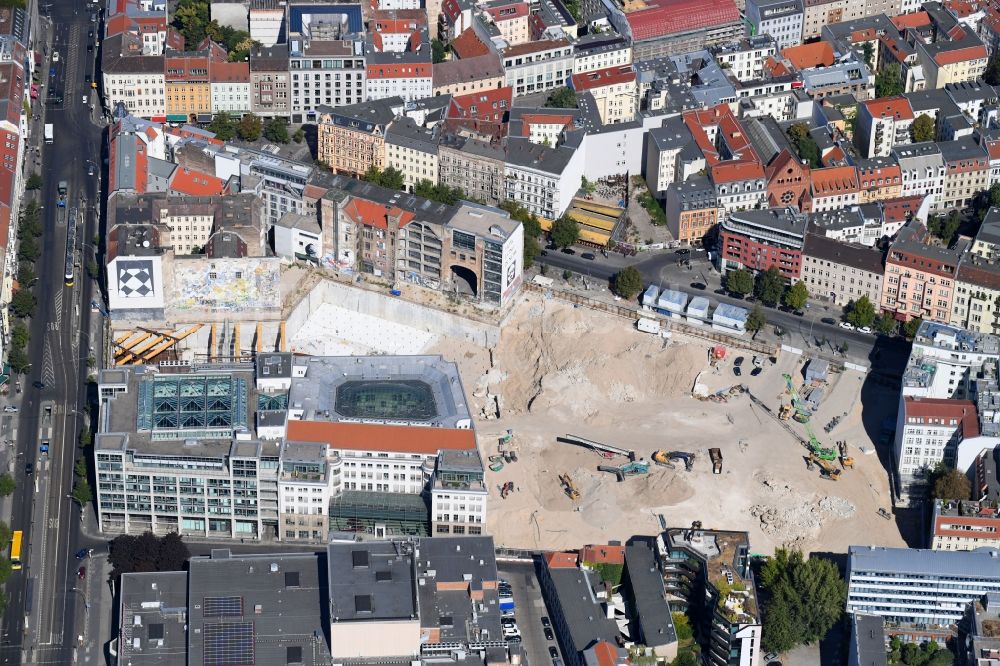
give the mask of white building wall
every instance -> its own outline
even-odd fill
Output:
[[[161,74],[104,74],[104,93],[106,106],[113,108],[118,102],[122,102],[132,115],[143,118],[151,118],[157,116],[165,116],[165,77]]]

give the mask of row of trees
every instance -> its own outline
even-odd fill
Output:
[[[159,538],[151,532],[146,532],[139,536],[129,535],[120,535],[110,542],[108,559],[112,567],[111,578],[116,581],[125,573],[173,571],[182,571],[191,554],[178,533],[169,533]]]
[[[11,344],[8,354],[8,361],[14,374],[26,374],[30,369],[28,350],[30,337],[27,322],[34,314],[37,307],[37,299],[33,292],[33,288],[38,279],[33,267],[41,255],[40,239],[43,234],[43,228],[41,220],[41,207],[32,199],[22,209],[19,215],[18,230],[18,270],[16,276],[19,287],[10,302],[10,312],[16,318],[12,325],[11,334]]]
[[[9,548],[13,533],[11,527],[6,523],[0,520],[0,616],[5,612],[8,601],[7,597],[3,589],[3,586],[12,573],[12,566],[10,561],[6,554],[9,553]]]
[[[227,113],[217,113],[206,128],[215,134],[221,141],[231,141],[234,137],[251,143],[263,137],[272,143],[287,144],[291,139],[299,143],[304,139],[304,131],[300,129],[290,136],[287,119],[281,118],[275,118],[264,121],[259,117],[253,114],[246,114],[237,119]]]
[[[726,276],[725,287],[730,293],[741,296],[752,294],[766,305],[774,307],[780,303],[791,309],[798,311],[805,307],[809,297],[809,292],[804,283],[800,281],[789,287],[777,267],[772,266],[765,271],[760,272],[755,276],[749,270],[741,269],[730,271]]]

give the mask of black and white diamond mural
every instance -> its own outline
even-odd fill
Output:
[[[122,298],[142,298],[152,295],[154,291],[154,275],[152,262],[146,258],[136,260],[121,260],[117,262],[118,286],[118,292]]]

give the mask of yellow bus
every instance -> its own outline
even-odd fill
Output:
[[[11,544],[11,551],[10,558],[13,571],[14,570],[22,570],[21,556],[23,532],[19,530],[13,532]]]

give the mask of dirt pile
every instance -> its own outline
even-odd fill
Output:
[[[761,485],[764,491],[764,501],[749,506],[749,515],[760,521],[760,526],[763,532],[782,541],[785,546],[794,546],[817,536],[827,521],[851,518],[857,512],[854,504],[844,498],[836,496],[821,496],[798,491],[786,482],[778,479],[766,472],[758,472],[754,477]]]
[[[705,363],[705,350],[695,345],[672,344],[656,336],[632,331],[622,319],[589,311],[584,312],[536,297],[519,306],[527,311],[516,314],[505,328],[494,358],[498,360],[488,372],[479,377],[474,395],[482,400],[482,418],[493,418],[526,413],[540,413],[572,420],[583,419],[590,423],[613,415],[613,410],[605,409],[608,404],[621,405],[680,396],[690,391],[694,378]]]

